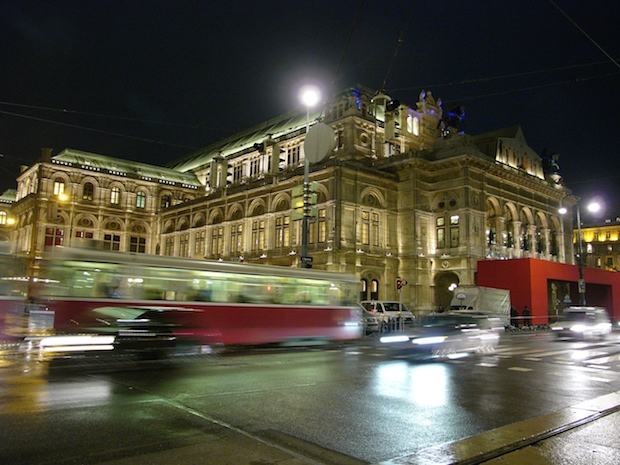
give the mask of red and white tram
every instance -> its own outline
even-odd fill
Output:
[[[200,260],[75,248],[58,249],[42,258],[39,269],[39,275],[31,287],[35,301],[45,306],[53,315],[54,334],[72,334],[88,332],[109,323],[111,315],[126,324],[146,320],[143,311],[148,310],[151,315],[164,313],[171,332],[177,339],[187,339],[203,345],[222,344],[254,344],[283,343],[309,339],[338,340],[357,339],[362,333],[361,316],[356,303],[358,284],[355,276],[316,270],[205,260]]]

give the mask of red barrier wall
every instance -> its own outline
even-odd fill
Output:
[[[548,324],[548,280],[566,281],[570,283],[570,293],[573,304],[579,304],[578,284],[579,280],[579,266],[571,265],[529,258],[506,260],[482,260],[478,262],[477,285],[510,290],[512,304],[521,314],[526,304],[531,311],[533,319],[533,324]],[[620,273],[606,271],[594,268],[583,267],[584,279],[586,283],[586,305],[601,306],[607,308],[613,320],[620,321]]]

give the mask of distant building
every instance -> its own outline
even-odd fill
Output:
[[[316,184],[316,210],[309,224],[309,252],[314,268],[355,274],[360,279],[360,299],[398,299],[395,281],[400,276],[409,282],[402,290],[402,300],[418,313],[448,306],[451,296],[449,284],[475,284],[478,260],[529,257],[572,264],[572,215],[558,215],[560,205],[571,209],[578,200],[563,186],[557,172],[546,174],[541,157],[529,147],[519,126],[473,137],[459,132],[455,118],[443,118],[442,102],[424,90],[412,107],[358,85],[334,95],[326,107],[309,116],[313,124],[319,117],[334,130],[335,148],[324,161],[311,165],[310,181]],[[107,250],[236,261],[300,267],[301,221],[296,213],[293,190],[303,183],[306,112],[300,110],[261,124],[188,155],[166,168],[68,149],[54,156],[47,149],[41,160],[21,173],[11,215],[17,220],[12,231],[16,252],[34,257],[48,248],[94,241]]]
[[[584,266],[598,268],[610,271],[620,271],[620,215],[613,218],[608,218],[594,224],[582,224],[581,230],[582,234],[583,262]],[[574,236],[575,251],[577,248],[578,234],[575,229]]]

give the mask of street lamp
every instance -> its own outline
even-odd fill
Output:
[[[580,205],[578,201],[577,206],[578,243],[578,256],[579,278],[579,282],[578,286],[579,292],[579,306],[586,306],[586,301],[585,296],[586,288],[583,271],[583,260],[582,258],[583,252],[581,224],[580,211]],[[598,212],[601,207],[599,203],[595,202],[592,202],[586,206],[587,210],[593,213]],[[557,211],[561,214],[566,214],[567,210],[564,206]]]
[[[302,241],[301,262],[303,268],[310,268],[308,253],[309,219],[310,213],[310,201],[309,168],[309,160],[307,154],[304,157],[304,175],[303,198],[302,236]],[[300,89],[299,98],[307,110],[306,115],[306,136],[309,131],[310,122],[309,120],[310,108],[315,106],[319,101],[321,97],[320,91],[316,86],[310,85],[306,85]]]

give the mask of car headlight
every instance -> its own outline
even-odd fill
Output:
[[[445,336],[436,336],[438,337],[433,337],[417,338],[412,340],[412,343],[418,345],[439,344],[444,342],[447,337]]]
[[[409,341],[409,337],[404,335],[399,335],[395,336],[384,336],[380,338],[380,342],[383,343],[392,343],[405,342]]]

